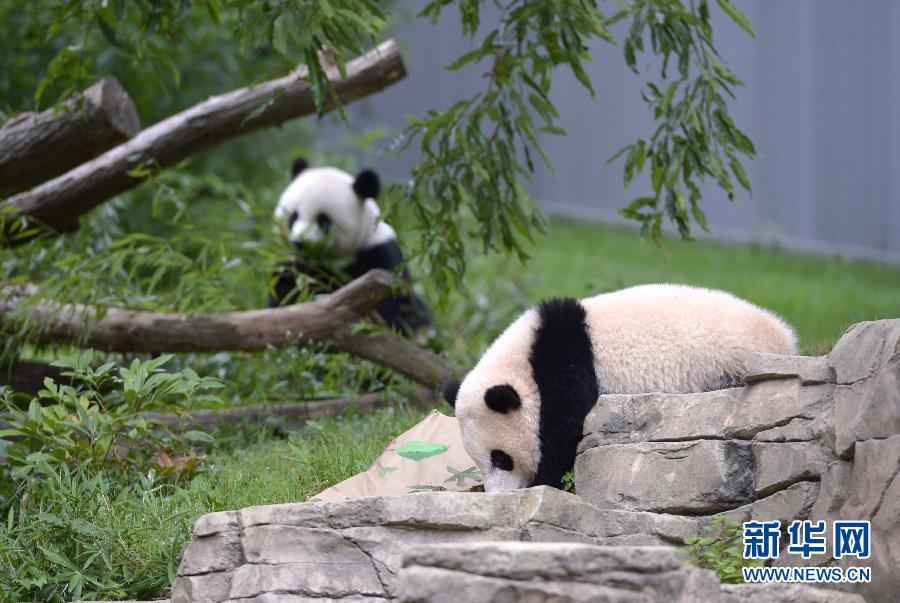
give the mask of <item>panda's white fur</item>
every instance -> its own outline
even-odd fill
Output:
[[[343,254],[352,254],[358,250],[396,240],[396,233],[391,227],[380,219],[380,211],[374,199],[368,198],[361,202],[353,188],[355,178],[345,171],[332,167],[304,168],[282,193],[275,211],[275,218],[283,224],[292,213],[297,212],[297,218],[290,227],[289,238],[294,243],[306,242],[315,243],[325,238],[325,234],[317,223],[316,216],[325,213],[332,221],[331,237],[334,251]]]
[[[756,351],[791,355],[797,350],[794,331],[776,315],[726,292],[669,284],[638,286],[581,300],[599,393],[696,392],[730,386],[743,379],[747,358]],[[540,430],[542,402],[531,364],[536,334],[542,320],[538,307],[527,310],[498,337],[459,386],[453,401],[466,448],[484,474],[486,492],[513,489],[532,485],[542,457]],[[485,396],[490,387],[507,384],[517,392],[522,405],[500,413],[487,406]],[[499,450],[511,457],[513,468],[509,471],[498,469],[491,461],[491,452]],[[572,461],[580,433],[573,433]]]

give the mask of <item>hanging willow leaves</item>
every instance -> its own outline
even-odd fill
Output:
[[[461,285],[468,250],[508,253],[525,260],[527,245],[546,225],[526,186],[538,163],[553,167],[541,145],[546,136],[565,136],[551,93],[555,75],[570,72],[592,98],[598,89],[588,73],[589,48],[598,44],[620,45],[627,65],[637,74],[640,57],[660,67],[642,93],[655,122],[654,130],[623,149],[615,158],[622,161],[625,186],[647,174],[652,187],[621,210],[622,215],[641,223],[643,232],[659,240],[665,220],[672,222],[683,237],[691,238],[693,225],[707,229],[700,193],[704,180],[715,182],[732,198],[739,187],[750,191],[750,181],[741,160],[755,155],[753,144],[729,115],[729,105],[742,81],[728,68],[713,46],[712,7],[754,36],[749,19],[727,0],[619,0],[605,14],[595,0],[528,1],[431,0],[418,17],[435,22],[450,13],[458,17],[462,33],[477,46],[454,60],[446,69],[478,68],[484,73],[484,84],[444,109],[412,117],[396,149],[415,148],[421,154],[405,190],[405,208],[411,208],[414,252],[429,270],[429,284],[441,294]],[[371,0],[160,0],[153,2],[54,0],[39,7],[20,0],[0,12],[21,25],[15,31],[40,31],[44,41],[40,79],[33,80],[35,104],[39,106],[97,79],[98,64],[111,52],[129,56],[135,72],[177,82],[182,70],[196,78],[210,71],[215,61],[259,64],[257,57],[279,58],[251,77],[266,78],[303,60],[310,66],[308,77],[318,108],[334,98],[320,58],[325,55],[342,71],[345,57],[359,55],[381,34],[396,3]],[[168,263],[157,271],[143,265],[135,274],[160,274],[150,289],[159,296],[185,258],[167,252],[163,241],[129,240],[128,245],[152,245]],[[227,39],[227,52],[202,58],[202,68],[183,53],[190,38],[210,29]],[[203,299],[200,292],[181,300]],[[23,86],[7,86],[9,95]],[[109,262],[118,256],[113,245]],[[182,292],[200,290],[183,286]]]
[[[657,128],[648,139],[641,139],[622,149],[611,161],[625,156],[624,171],[626,185],[643,171],[643,166],[649,163],[653,196],[640,198],[619,212],[622,216],[641,222],[643,234],[649,234],[658,244],[662,233],[663,216],[674,223],[683,238],[690,239],[692,219],[702,230],[707,230],[706,218],[700,206],[700,184],[709,177],[733,200],[736,193],[733,179],[749,193],[751,184],[738,155],[752,158],[755,154],[753,143],[735,124],[728,112],[728,99],[735,99],[735,88],[743,85],[742,81],[726,67],[714,48],[708,0],[682,2],[665,0],[634,0],[618,15],[618,19],[631,18],[631,26],[623,44],[626,64],[637,73],[637,57],[645,51],[645,40],[649,32],[650,51],[662,58],[660,80],[672,80],[663,91],[655,83],[648,83],[643,98],[653,113]],[[716,0],[723,11],[751,36],[756,36],[748,19],[728,0]],[[672,62],[676,65],[673,76],[668,77]]]
[[[554,169],[541,145],[542,135],[565,135],[550,96],[554,74],[568,69],[593,98],[596,91],[584,64],[591,60],[588,49],[594,42],[618,43],[609,28],[617,22],[631,22],[621,43],[627,65],[638,74],[638,56],[649,51],[661,59],[660,81],[648,83],[644,96],[657,124],[651,136],[628,145],[612,159],[624,158],[623,179],[626,186],[649,168],[654,195],[638,198],[620,213],[641,223],[643,232],[659,242],[665,217],[672,221],[683,238],[691,238],[692,221],[705,230],[707,221],[700,206],[700,182],[710,176],[732,198],[736,192],[733,180],[749,191],[751,185],[737,155],[754,156],[753,144],[729,117],[727,102],[742,83],[724,64],[713,47],[708,2],[668,0],[634,0],[622,3],[618,12],[606,16],[593,1],[541,2],[512,1],[501,5],[501,16],[485,28],[481,13],[484,3],[477,0],[434,0],[419,14],[435,23],[450,6],[457,8],[463,34],[475,40],[483,33],[477,48],[460,56],[446,68],[453,71],[472,64],[483,65],[486,85],[442,112],[432,111],[421,117],[410,117],[401,148],[417,145],[422,158],[413,172],[405,200],[414,207],[422,234],[420,251],[432,268],[431,277],[441,291],[461,284],[466,262],[461,252],[470,240],[479,242],[484,252],[502,250],[526,258],[525,243],[544,228],[544,218],[525,187],[539,157],[550,170]],[[741,27],[753,34],[749,21],[727,0],[719,0],[719,6]]]

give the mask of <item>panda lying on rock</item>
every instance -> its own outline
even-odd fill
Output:
[[[499,336],[461,383],[453,380],[444,385],[444,396],[455,408],[465,448],[483,473],[486,493],[538,485],[560,486],[564,474],[572,469],[586,416],[601,394],[660,392],[685,393],[706,391],[742,385],[747,360],[753,352],[796,354],[794,330],[774,314],[725,292],[678,285],[659,284],[638,286],[581,300],[552,298],[525,312]]]
[[[380,268],[393,272],[404,260],[394,229],[379,218],[380,210],[375,201],[380,192],[380,179],[373,170],[363,170],[355,177],[335,167],[310,168],[303,158],[294,161],[291,182],[281,195],[275,211],[275,218],[286,226],[290,241],[297,247],[298,257],[296,261],[282,266],[277,275],[269,303],[270,307],[294,303],[297,297],[296,273],[301,273],[316,277],[326,287],[322,292],[330,291],[351,279],[355,279],[371,269]],[[388,325],[408,336],[431,323],[428,307],[410,288],[410,277],[405,268],[400,275],[406,285],[404,292],[399,291],[377,304],[376,311]],[[311,261],[309,251],[324,244],[329,254],[350,259],[349,265],[338,274]]]

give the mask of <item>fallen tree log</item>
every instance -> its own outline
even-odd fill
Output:
[[[36,340],[47,343],[67,343],[109,351],[154,353],[181,352],[251,351],[313,341],[329,344],[333,348],[379,363],[431,388],[435,388],[460,371],[445,359],[389,332],[380,329],[373,332],[358,329],[358,320],[370,313],[379,302],[392,292],[393,279],[389,271],[372,270],[329,295],[304,303],[277,308],[196,315],[169,314],[118,308],[101,308],[76,304],[61,305],[42,300],[34,303],[24,303],[38,291],[33,287],[24,287],[0,300],[0,327],[4,327],[4,317],[17,312],[25,312],[35,331]]]
[[[101,203],[142,183],[144,178],[131,175],[134,170],[142,168],[155,173],[231,139],[266,127],[279,125],[290,119],[314,113],[316,109],[305,66],[300,66],[289,75],[213,97],[144,130],[132,139],[56,178],[33,189],[10,198],[0,204],[0,209],[7,205],[28,219],[28,233],[10,237],[11,218],[6,218],[4,245],[17,245],[37,236],[49,236],[78,228],[78,217]],[[328,67],[329,78],[339,99],[344,103],[372,94],[403,78],[406,72],[397,44],[389,39],[370,52],[346,63],[346,77],[342,78],[336,68]],[[329,111],[335,107],[329,96],[322,110]]]
[[[69,170],[135,135],[140,129],[139,117],[133,102],[115,77],[108,76],[68,101],[60,108],[49,109],[39,113],[23,113],[0,126],[0,198],[29,189]]]
[[[69,384],[71,380],[67,377],[60,376],[62,369],[44,363],[29,361],[15,360],[8,366],[0,365],[0,386],[7,385],[16,391],[34,395],[42,388],[44,379],[48,377],[59,383]]]
[[[384,402],[384,393],[376,393],[323,400],[316,400],[272,405],[268,404],[220,409],[199,409],[180,414],[168,412],[144,412],[141,416],[149,420],[157,420],[169,427],[198,427],[206,431],[218,425],[234,424],[244,421],[261,421],[271,418],[279,418],[292,427],[303,426],[308,420],[333,415],[353,406],[363,412],[371,411]],[[427,407],[435,401],[432,391],[425,388],[419,388],[411,396],[411,403],[417,407]]]
[[[258,422],[273,418],[281,420],[289,427],[301,427],[311,419],[330,416],[352,407],[361,412],[369,412],[384,404],[385,397],[383,392],[372,393],[331,399],[302,401],[280,404],[267,404],[219,409],[198,409],[183,413],[146,411],[139,414],[145,419],[158,421],[170,428],[197,428],[208,431],[217,426],[238,424],[245,421]],[[409,397],[410,404],[415,408],[426,409],[432,407],[435,401],[434,391],[425,388],[417,388]],[[11,415],[7,412],[0,412],[0,429],[8,429],[12,427],[9,422]],[[16,436],[7,436],[7,439],[15,440]]]

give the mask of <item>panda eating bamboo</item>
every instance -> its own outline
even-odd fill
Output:
[[[297,260],[281,267],[275,276],[274,287],[269,299],[269,307],[295,303],[297,296],[297,273],[316,277],[324,287],[321,292],[328,292],[349,279],[356,278],[375,267],[393,272],[403,265],[403,255],[394,229],[380,218],[380,211],[376,201],[381,188],[379,175],[371,169],[363,169],[355,177],[335,167],[309,167],[305,159],[300,158],[293,163],[292,180],[281,195],[275,211],[276,220],[285,225],[290,240],[297,249]],[[405,285],[377,304],[376,311],[387,325],[408,336],[431,324],[431,314],[422,299],[411,290],[409,273],[404,269],[399,273]],[[328,254],[349,259],[348,265],[338,275],[310,260],[309,253],[314,247],[326,245]]]

